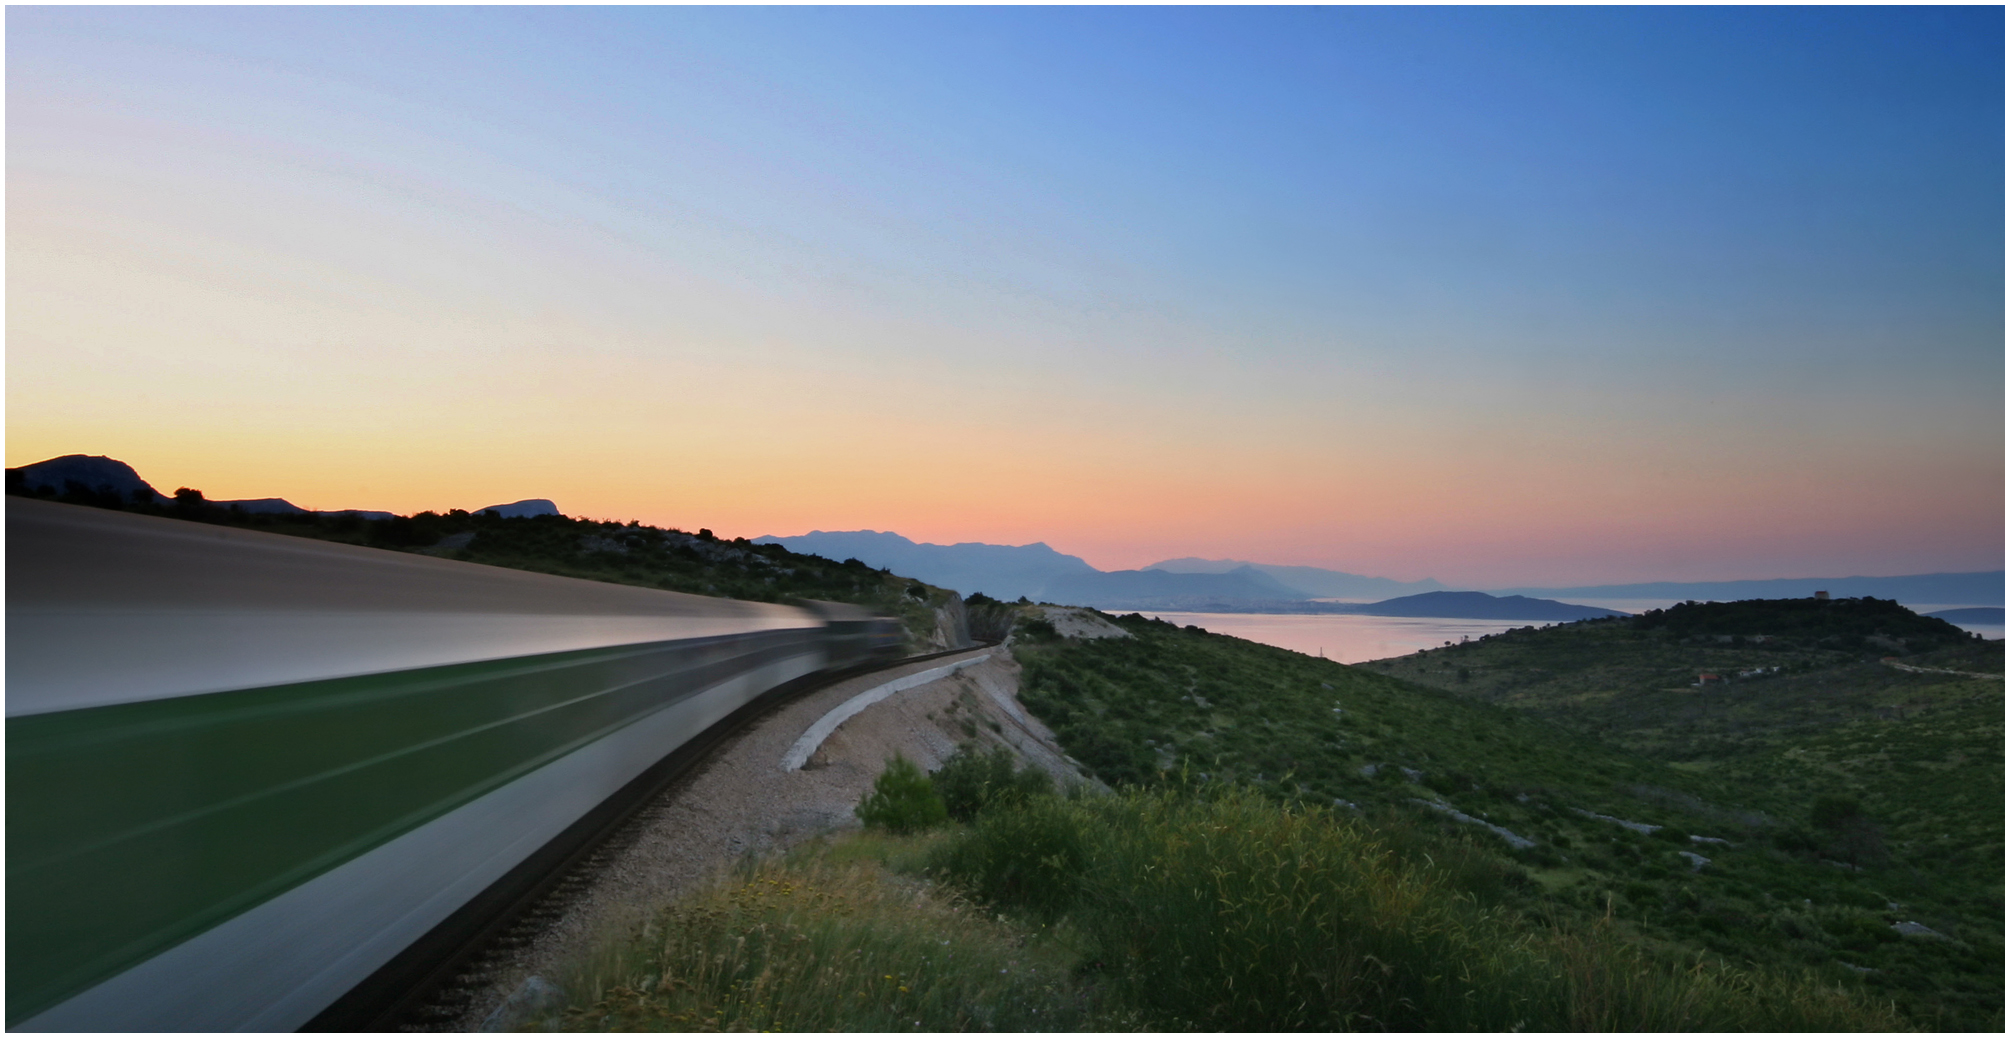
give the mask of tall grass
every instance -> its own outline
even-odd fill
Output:
[[[542,1025],[571,1030],[1359,1030],[1901,1030],[1896,1013],[1813,979],[1661,955],[1625,938],[1609,920],[1572,931],[1527,920],[1491,895],[1500,878],[1472,845],[1275,802],[1252,790],[1231,788],[1029,800],[986,808],[969,827],[905,836],[872,829],[744,869],[666,910],[562,982],[574,1004]]]
[[[1895,1030],[1899,1018],[1806,978],[1750,974],[1718,966],[1661,961],[1621,941],[1606,927],[1574,934],[1536,925],[1473,896],[1470,866],[1413,849],[1402,854],[1370,828],[1320,810],[1287,807],[1245,790],[1200,797],[1169,790],[1063,802],[1054,800],[987,814],[933,859],[942,874],[987,900],[1050,918],[1061,915],[1078,931],[1113,999],[1136,1009],[1151,1028],[1188,1030],[1417,1029],[1440,1030]]]
[[[867,1031],[1052,1030],[1107,1029],[1114,1021],[1095,1017],[1068,977],[1066,953],[1027,942],[1025,934],[948,893],[915,879],[897,876],[870,858],[811,854],[765,863],[679,903],[563,980],[574,1005],[545,1026],[588,1031],[688,1030]]]

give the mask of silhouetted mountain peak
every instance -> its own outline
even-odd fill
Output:
[[[526,499],[507,504],[494,505],[472,510],[476,515],[486,511],[493,511],[505,518],[517,518],[561,514],[553,501],[546,499]]]
[[[140,477],[130,465],[109,457],[74,454],[54,458],[7,470],[10,485],[16,483],[26,492],[42,490],[62,494],[74,487],[101,494],[112,494],[129,501],[137,490],[149,501],[166,501],[166,497]]]

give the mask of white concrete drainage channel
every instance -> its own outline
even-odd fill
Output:
[[[899,678],[857,694],[831,710],[809,727],[781,759],[781,770],[786,772],[799,770],[838,727],[870,706],[903,691],[933,682],[989,659],[991,654],[987,654]]]

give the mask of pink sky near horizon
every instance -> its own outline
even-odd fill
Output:
[[[1913,510],[1869,509],[1875,486],[1841,483],[1858,492],[1738,503],[1735,492],[1672,506],[1649,504],[1614,512],[1610,499],[1502,499],[1496,486],[1411,487],[1411,496],[1370,508],[1333,486],[1279,492],[1255,474],[1221,477],[1211,489],[1169,483],[1164,474],[1071,469],[1035,456],[1018,466],[976,466],[941,479],[921,478],[828,455],[811,462],[768,455],[745,467],[731,454],[705,469],[661,461],[661,472],[682,468],[686,488],[673,491],[609,473],[632,460],[605,466],[522,458],[501,470],[481,451],[402,466],[388,445],[382,454],[275,450],[271,441],[167,451],[136,438],[130,448],[103,443],[82,450],[125,459],[164,492],[190,484],[214,499],[279,496],[309,508],[375,508],[407,513],[549,497],[570,515],[715,531],[724,536],[794,535],[814,530],[890,530],[919,542],[1044,543],[1110,571],[1186,556],[1315,566],[1404,580],[1432,577],[1455,586],[1492,587],[1904,574],[2001,568],[1988,554],[1993,532],[1986,525],[1965,532],[1947,520],[1951,512],[1987,513],[1992,501],[1986,488],[1959,502],[1920,486]],[[17,435],[9,438],[9,465],[70,451]],[[1050,489],[1043,498],[1025,490],[1033,468]],[[1460,502],[1469,494],[1487,499],[1483,508]]]

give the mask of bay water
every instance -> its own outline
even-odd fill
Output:
[[[1275,614],[1142,611],[1144,615],[1182,626],[1196,626],[1205,630],[1348,663],[1398,656],[1520,627],[1531,626],[1530,622],[1431,618],[1380,617],[1345,614]]]

